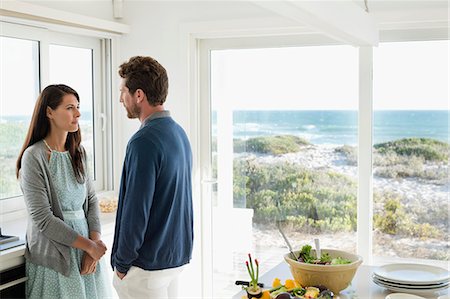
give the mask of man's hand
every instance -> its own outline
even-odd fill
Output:
[[[94,273],[96,270],[97,261],[93,259],[90,255],[85,252],[82,259],[81,269],[80,274],[82,275],[86,275]]]
[[[116,274],[119,278],[121,280],[125,277],[127,273],[122,273],[117,270],[116,271],[115,270]]]

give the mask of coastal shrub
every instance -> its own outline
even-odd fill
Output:
[[[448,235],[450,228],[448,225],[449,221],[449,204],[448,200],[437,204],[420,204],[408,205],[411,214],[412,214],[423,223],[429,223],[429,224],[439,228],[442,232],[442,234]]]
[[[375,151],[373,156],[374,158],[374,166],[384,166],[389,167],[395,165],[408,165],[409,161],[412,158],[408,156],[403,156],[391,151],[389,152],[381,153],[377,151]],[[424,159],[419,157],[413,156],[413,158],[418,159],[420,159],[420,161],[424,162]]]
[[[417,177],[421,176],[423,172],[424,166],[423,162],[423,158],[414,156],[408,158],[404,157],[399,160],[404,160],[395,164],[382,163],[387,166],[380,166],[375,169],[374,175],[381,177],[390,178],[398,178]]]
[[[344,145],[342,146],[336,147],[334,151],[338,153],[343,154],[346,159],[348,165],[356,166],[357,164],[357,148],[353,146],[348,145]]]
[[[234,139],[234,153],[251,152],[265,154],[279,155],[289,153],[294,153],[300,151],[301,147],[310,144],[307,141],[297,136],[289,135],[280,135],[276,136],[268,136],[251,138],[247,140],[238,139]]]
[[[394,152],[399,155],[406,156],[412,156],[421,157],[427,161],[448,161],[449,157],[449,144],[438,140],[427,138],[405,138],[400,140],[391,141],[383,143],[375,144],[374,147],[379,153],[384,154],[390,152]]]
[[[442,165],[438,165],[437,167],[428,168],[418,174],[418,177],[425,180],[429,180],[438,185],[445,185],[450,183],[449,170],[448,165],[446,166]]]
[[[437,228],[433,226],[428,223],[422,223],[420,224],[412,224],[411,227],[412,228],[411,235],[415,237],[424,238],[436,238],[440,237],[440,232]]]
[[[374,214],[374,224],[375,228],[380,229],[384,233],[395,235],[399,233],[404,222],[406,218],[406,215],[402,208],[402,207],[398,198],[388,198],[384,204],[384,208],[383,212],[378,214]]]
[[[254,221],[262,224],[273,223],[277,220],[284,220],[292,223],[291,227],[300,230],[307,229],[311,231],[356,231],[356,186],[353,180],[341,174],[325,170],[316,170],[306,169],[290,163],[260,163],[253,159],[236,158],[234,165],[235,181],[246,182],[245,190],[246,194],[246,207],[254,209]],[[234,186],[239,192],[233,196],[239,196],[244,189],[242,186]],[[237,178],[244,175],[245,179]]]
[[[420,214],[417,214],[415,218],[420,218],[420,223],[417,219],[413,219],[411,215],[415,215],[414,211],[406,211],[404,206],[401,203],[401,198],[397,195],[388,191],[387,193],[374,195],[375,204],[377,207],[381,200],[383,207],[381,210],[379,207],[375,209],[374,218],[374,227],[384,233],[392,235],[414,237],[427,239],[428,238],[438,238],[442,237],[442,233],[439,228],[427,222],[427,219],[423,219]]]

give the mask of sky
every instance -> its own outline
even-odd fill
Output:
[[[358,106],[358,48],[350,46],[316,46],[312,47],[258,49],[224,50],[213,51],[211,55],[212,97],[214,102],[222,101],[231,103],[234,110],[356,110]],[[375,110],[392,110],[401,109],[434,110],[449,109],[449,41],[432,41],[428,42],[384,43],[374,49],[374,78],[373,85]]]
[[[358,48],[350,46],[316,46],[312,47],[292,47],[264,49],[214,50],[211,55],[212,93],[213,103],[230,103],[235,110],[358,110]],[[434,110],[449,109],[449,48],[449,41],[430,41],[424,42],[381,43],[374,51],[374,110],[412,109],[423,110]],[[31,115],[38,92],[38,86],[35,79],[37,70],[37,43],[16,39],[1,38],[0,116],[17,115]],[[81,98],[81,110],[90,110],[92,106],[92,76],[79,75],[89,73],[91,68],[91,50],[58,46],[51,46],[50,79],[51,83],[65,82],[77,90]],[[17,101],[21,101],[22,105],[17,105]]]
[[[39,92],[38,71],[39,60],[38,43],[35,41],[4,37],[0,37],[0,56],[1,60],[0,85],[0,116],[23,115],[31,115]],[[80,107],[82,111],[92,111],[92,50],[88,49],[55,45],[49,45],[49,84],[56,84],[62,83],[68,85],[76,90],[80,97]],[[19,100],[21,104],[17,105]]]

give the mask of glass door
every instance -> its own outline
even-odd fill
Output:
[[[249,280],[245,262],[249,253],[260,262],[260,276],[283,261],[283,255],[288,251],[276,227],[278,221],[296,250],[320,237],[323,248],[336,248],[356,252],[357,190],[358,49],[348,46],[327,46],[242,49],[225,50],[202,46],[201,59],[201,82],[209,86],[201,89],[201,119],[203,186],[204,201],[202,214],[204,238],[203,250],[206,254],[204,281],[209,284],[204,295],[214,298],[230,298],[241,290],[233,283],[237,280]]]

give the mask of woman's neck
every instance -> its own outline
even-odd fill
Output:
[[[51,132],[44,138],[46,142],[52,150],[54,150],[62,152],[66,151],[65,145],[67,137],[67,132],[55,133],[57,132],[53,133]]]

